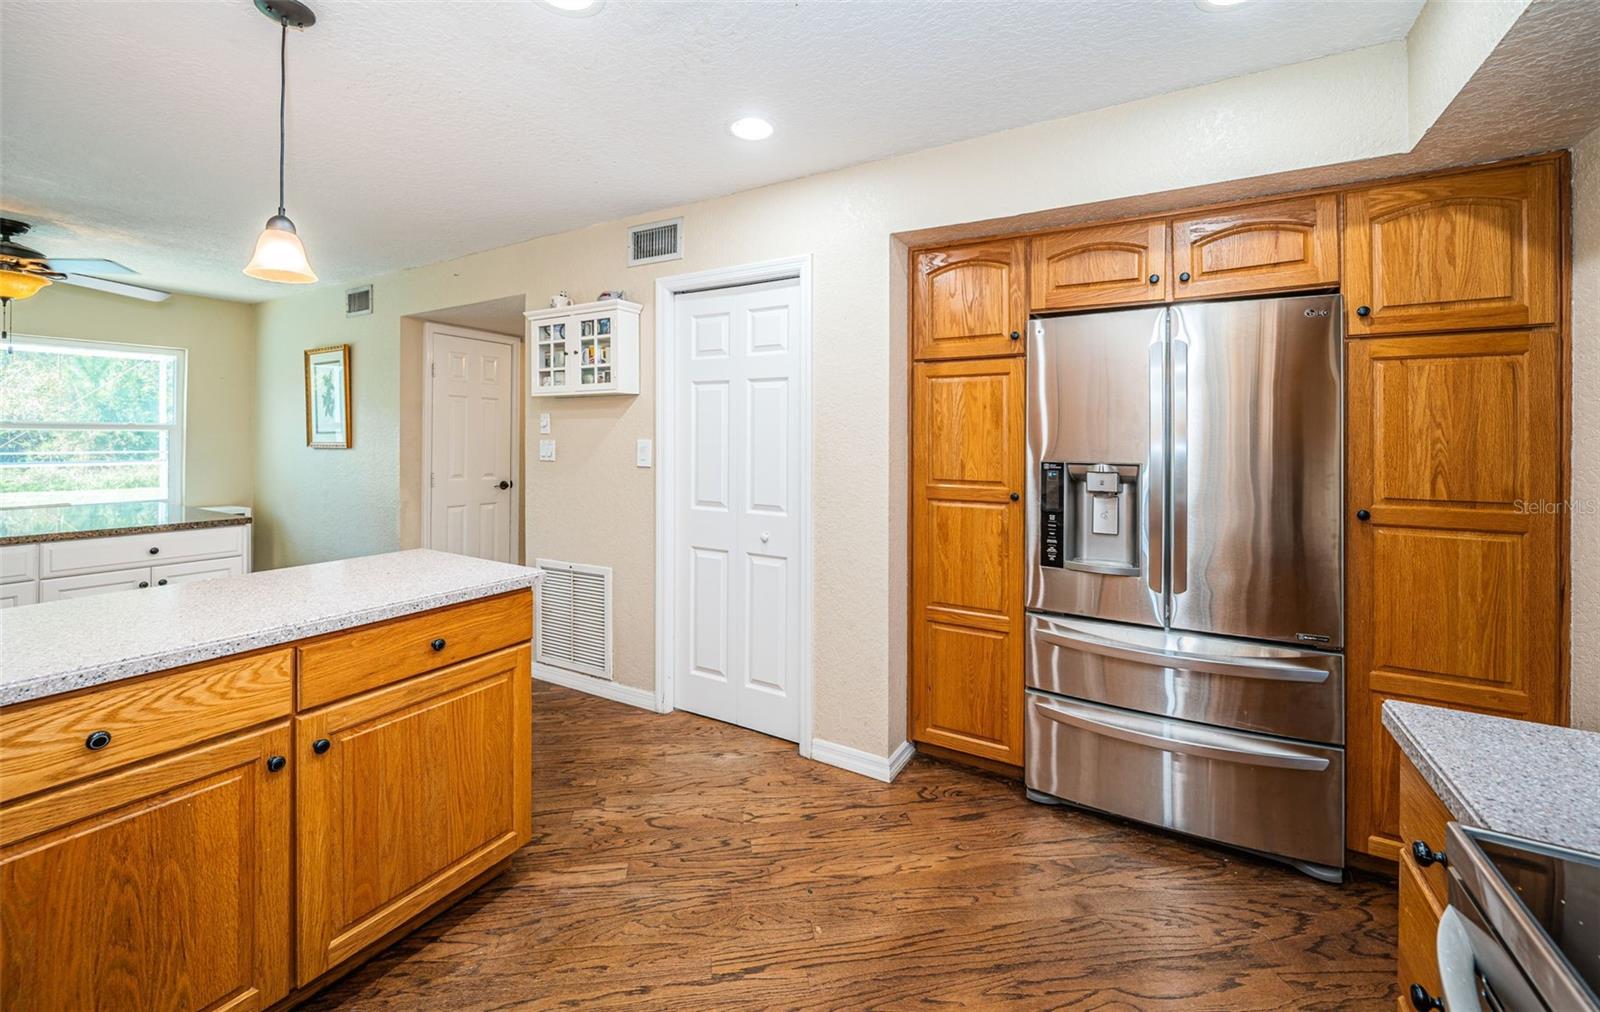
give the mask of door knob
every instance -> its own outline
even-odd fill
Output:
[[[1356,511],[1356,518],[1360,521],[1365,522],[1369,520],[1371,515],[1369,510],[1363,508]]]
[[[512,487],[512,483],[507,480],[500,480],[496,487],[502,490],[508,489]]]
[[[1010,492],[1009,497],[1010,501],[1015,502],[1020,500],[1020,494],[1016,492]]]

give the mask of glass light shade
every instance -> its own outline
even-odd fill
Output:
[[[308,261],[304,247],[291,220],[282,215],[276,215],[269,219],[256,244],[252,258],[243,271],[246,275],[268,281],[295,284],[313,283],[318,280]]]
[[[0,298],[19,300],[27,299],[43,288],[53,283],[49,278],[29,273],[6,269],[0,269]]]

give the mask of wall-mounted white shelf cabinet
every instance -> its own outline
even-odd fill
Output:
[[[526,346],[530,365],[530,396],[566,396],[639,393],[639,332],[641,305],[616,299],[526,312],[527,328]]]

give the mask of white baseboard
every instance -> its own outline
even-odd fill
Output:
[[[886,783],[891,783],[912,757],[915,751],[910,742],[902,742],[889,757],[885,758],[865,751],[814,738],[812,742],[811,759]]]
[[[656,712],[656,701],[654,691],[627,686],[608,680],[536,663],[533,667],[533,678],[618,702]]]

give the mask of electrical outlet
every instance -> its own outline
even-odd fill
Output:
[[[653,447],[651,439],[638,439],[636,447],[636,466],[640,468],[648,468],[652,467]]]
[[[543,439],[539,441],[539,461],[556,461],[556,441],[552,439]]]

